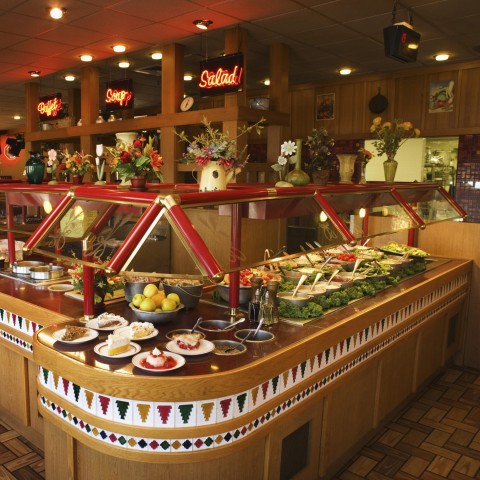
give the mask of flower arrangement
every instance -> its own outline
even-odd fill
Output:
[[[311,136],[307,136],[307,141],[304,143],[308,146],[310,159],[307,165],[311,173],[317,170],[330,168],[331,164],[331,148],[335,145],[335,141],[328,133],[326,129],[322,127],[319,129],[313,128]]]
[[[74,152],[71,156],[66,151],[64,155],[65,162],[60,163],[58,169],[63,172],[67,174],[74,174],[83,175],[90,171],[93,167],[93,166],[90,160],[92,158],[90,154],[85,154],[82,152]]]
[[[102,268],[97,268],[94,273],[94,287],[95,291],[94,300],[95,303],[101,303],[103,300],[106,294],[113,294],[113,292],[119,288],[122,288],[122,284],[116,283],[107,277],[106,271]],[[83,271],[83,265],[79,264],[73,264],[71,269],[68,270],[69,275],[71,276],[72,284],[75,290],[82,294],[84,286],[83,279],[84,278]],[[102,264],[101,260],[97,259],[95,263]]]
[[[358,156],[360,160],[362,166],[364,166],[372,159],[373,155],[371,152],[362,147],[358,149]]]
[[[203,132],[189,139],[184,131],[177,133],[181,141],[188,142],[186,153],[182,156],[187,163],[196,163],[204,168],[210,161],[215,161],[224,167],[225,171],[231,171],[237,174],[244,167],[248,160],[248,156],[245,155],[247,146],[245,146],[239,154],[237,151],[237,139],[241,136],[254,130],[259,135],[266,119],[262,118],[256,123],[247,127],[245,126],[239,129],[239,133],[236,137],[231,138],[228,132],[224,133],[213,127],[209,121],[204,117],[202,120]]]
[[[164,162],[158,151],[153,148],[153,137],[150,136],[147,143],[145,136],[135,140],[131,145],[127,145],[123,142],[119,142],[116,147],[107,147],[107,150],[113,158],[110,163],[113,172],[117,171],[125,181],[129,180],[135,176],[144,176],[149,173],[153,173],[160,181],[163,181],[163,176],[161,172]]]
[[[271,168],[278,173],[279,181],[284,181],[288,168],[288,164],[292,164],[295,163],[295,158],[294,156],[297,150],[295,142],[288,140],[283,143],[280,148],[280,155],[277,160],[277,163],[273,164]]]
[[[381,117],[374,118],[370,128],[370,132],[375,135],[375,139],[373,143],[379,155],[387,154],[387,155],[391,154],[395,155],[398,150],[407,138],[420,137],[420,131],[418,128],[414,128],[412,122],[396,120],[393,122],[383,122]]]

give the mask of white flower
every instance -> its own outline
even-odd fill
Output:
[[[57,151],[55,149],[51,149],[47,152],[49,160],[50,161],[55,161],[57,156]]]
[[[288,140],[290,141],[285,141],[281,146],[281,153],[284,155],[290,156],[295,154],[296,152],[296,144],[292,141]]]
[[[286,164],[287,163],[287,159],[284,156],[280,155],[277,160],[278,164],[282,166]]]

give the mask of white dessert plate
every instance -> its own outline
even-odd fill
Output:
[[[167,356],[172,357],[176,361],[176,365],[170,368],[150,368],[146,367],[143,363],[145,359],[146,359],[150,352],[143,352],[136,355],[132,358],[132,362],[134,366],[138,367],[140,369],[151,372],[160,373],[172,371],[177,369],[183,366],[186,361],[184,357],[178,354],[171,352],[166,353]]]
[[[94,346],[94,350],[98,355],[109,358],[125,358],[137,354],[141,349],[140,345],[133,342],[130,343],[128,350],[119,354],[115,355],[107,355],[108,347],[107,342],[102,342]]]
[[[166,348],[168,350],[171,352],[176,353],[183,355],[192,356],[200,355],[208,353],[214,350],[215,346],[213,343],[207,340],[201,339],[200,344],[198,348],[194,350],[188,350],[181,348],[177,345],[176,340],[173,340],[167,343]]]
[[[97,338],[99,334],[98,331],[88,328],[86,334],[79,338],[72,340],[63,340],[63,336],[67,333],[65,328],[56,331],[52,333],[54,339],[63,343],[70,344],[78,344],[85,343],[94,339]]]
[[[153,330],[151,334],[138,338],[139,337],[132,338],[131,333],[130,326],[123,326],[115,329],[115,333],[128,338],[131,340],[140,341],[146,340],[152,338],[153,338],[158,335],[159,331],[156,329]]]
[[[111,326],[105,327],[99,327],[98,324],[98,318],[94,318],[89,321],[86,323],[86,327],[101,331],[112,331],[121,327],[128,325],[128,321],[125,319],[115,319],[113,320],[118,320],[119,323],[116,324]]]
[[[74,289],[73,285],[69,284],[56,284],[48,286],[48,290],[54,292],[66,292],[70,291]]]

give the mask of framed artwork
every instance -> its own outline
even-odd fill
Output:
[[[448,81],[430,82],[429,99],[429,113],[435,113],[452,112],[454,103],[454,80]]]
[[[316,114],[316,121],[323,120],[330,120],[334,119],[335,107],[335,93],[330,93],[326,94],[317,94],[316,99],[316,106],[315,110]]]

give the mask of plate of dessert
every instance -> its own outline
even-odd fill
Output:
[[[155,328],[153,324],[149,322],[133,322],[129,325],[125,326],[115,329],[115,333],[119,335],[127,337],[131,340],[135,340],[140,341],[152,338],[158,335],[159,331]]]
[[[92,340],[98,337],[99,332],[90,328],[81,327],[79,326],[68,325],[64,328],[56,331],[52,333],[53,338],[58,341],[70,344],[75,344],[84,343]]]
[[[94,347],[94,351],[99,355],[110,358],[125,358],[137,354],[141,349],[140,345],[130,341],[129,338],[114,333],[107,336],[107,340],[98,344]]]
[[[171,371],[182,367],[185,363],[185,358],[178,354],[171,352],[163,352],[155,347],[152,351],[139,353],[132,358],[133,365],[143,370],[154,372],[162,372]]]
[[[87,322],[86,325],[89,328],[102,331],[112,331],[118,328],[123,326],[128,325],[128,321],[124,318],[120,316],[111,313],[105,312]]]
[[[200,355],[208,353],[214,350],[215,347],[213,343],[203,338],[202,334],[198,333],[189,333],[185,334],[181,334],[174,336],[173,340],[167,343],[166,348],[171,352],[183,355]]]

